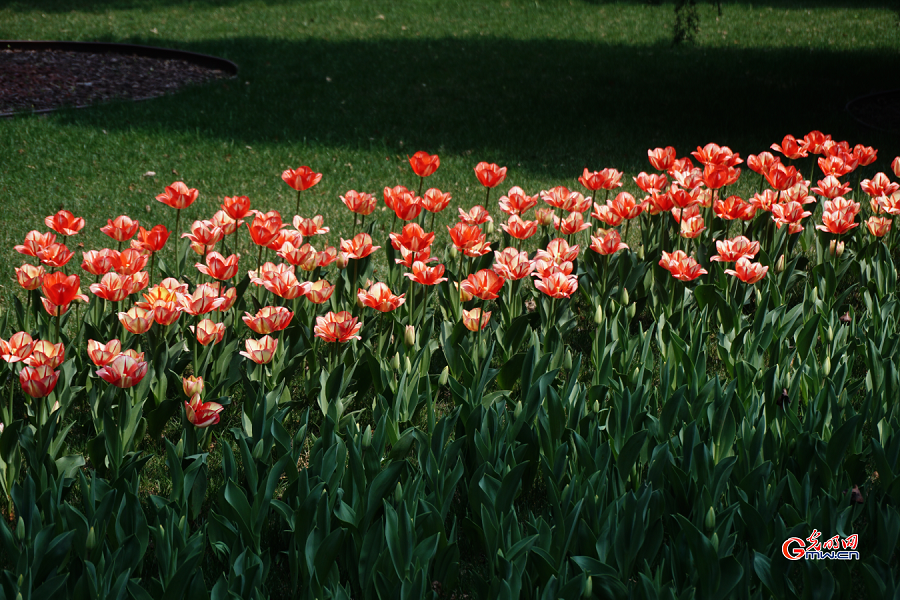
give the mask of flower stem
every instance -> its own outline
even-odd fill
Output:
[[[300,190],[297,190],[296,206],[295,211],[295,215],[299,215],[299,208],[300,204],[301,192]]]

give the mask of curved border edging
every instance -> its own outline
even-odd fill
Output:
[[[43,50],[54,50],[137,56],[163,60],[172,59],[184,60],[203,67],[224,71],[232,78],[238,74],[238,66],[232,61],[219,57],[188,51],[158,47],[124,43],[38,40],[40,41],[10,40],[0,40],[0,48],[38,51]],[[24,115],[43,114],[57,111],[63,108],[88,108],[102,103],[42,109],[30,111],[1,112],[0,118]],[[142,101],[161,97],[156,95],[147,97],[131,98],[133,102]]]
[[[845,106],[845,110],[849,113],[852,118],[860,124],[873,130],[885,133],[894,134],[898,133],[898,131],[883,128],[872,124],[858,117],[851,108],[855,103],[872,98],[894,94],[900,94],[900,88],[896,89],[884,90],[863,95],[850,100]]]

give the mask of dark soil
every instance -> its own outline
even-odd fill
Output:
[[[224,71],[203,67],[184,60],[162,59],[107,53],[48,50],[18,50],[0,49],[0,113],[43,110],[69,106],[80,107],[111,100],[141,100],[165,95],[186,86],[229,77]]]

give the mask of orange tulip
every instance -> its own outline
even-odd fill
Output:
[[[462,311],[462,321],[465,327],[471,331],[475,332],[485,328],[489,321],[491,316],[491,311],[482,312],[482,308],[474,308],[476,309]]]
[[[505,179],[507,171],[507,167],[500,167],[495,163],[479,162],[474,169],[478,179],[482,185],[488,188],[492,188],[498,185]]]
[[[186,378],[182,377],[183,385],[183,390],[186,396],[190,398],[196,395],[201,394],[204,388],[204,382],[203,377],[190,376]]]
[[[262,285],[269,291],[279,297],[290,300],[305,295],[311,289],[312,283],[308,282],[300,283],[293,272],[288,271],[268,275],[263,281]]]
[[[623,173],[611,168],[607,168],[597,172],[591,172],[585,167],[583,174],[578,180],[585,188],[592,191],[602,190],[612,190],[622,186],[621,178]]]
[[[345,240],[341,237],[341,251],[347,254],[348,258],[361,259],[366,257],[382,247],[379,246],[373,246],[371,236],[366,233],[359,233],[350,240]]]
[[[62,342],[55,344],[45,340],[39,340],[34,343],[33,349],[31,354],[24,362],[31,367],[48,366],[53,369],[55,369],[62,364],[65,359],[65,349]]]
[[[280,230],[286,226],[282,222],[281,215],[276,211],[271,211],[268,213],[262,213],[254,210],[255,216],[248,229],[252,240],[256,245],[265,246],[277,237]]]
[[[36,257],[44,264],[56,268],[60,268],[67,264],[75,254],[62,244],[55,243],[38,250]]]
[[[821,157],[817,161],[821,171],[826,175],[833,175],[840,177],[850,173],[858,166],[858,161],[849,156],[839,155]]]
[[[684,221],[700,216],[699,204],[694,204],[685,209],[677,208],[672,208],[670,211],[676,223],[680,225]]]
[[[786,135],[783,140],[781,145],[775,144],[770,145],[771,149],[782,153],[787,158],[794,160],[803,157],[807,157],[808,153],[802,145],[791,135]]]
[[[324,317],[317,317],[314,330],[315,336],[330,342],[346,342],[352,339],[361,340],[360,336],[356,335],[362,326],[348,311],[342,311],[337,313],[331,312],[327,313]]]
[[[258,364],[266,364],[272,361],[278,345],[278,340],[267,335],[258,340],[252,339],[247,339],[245,343],[246,351],[240,351],[239,354],[248,358]]]
[[[757,155],[749,155],[747,159],[747,166],[753,171],[764,176],[775,163],[780,163],[780,159],[775,157],[770,153],[765,151]]]
[[[891,231],[892,219],[885,217],[878,217],[872,216],[866,222],[866,226],[871,234],[876,237],[882,237]]]
[[[34,348],[34,341],[30,335],[26,332],[17,332],[7,341],[0,339],[0,355],[6,362],[11,363],[26,361],[30,356]]]
[[[117,263],[119,254],[116,250],[108,249],[104,249],[99,251],[93,250],[87,252],[83,252],[83,261],[81,267],[85,270],[92,274],[100,276],[104,275],[113,269]]]
[[[400,198],[406,196],[412,197],[415,195],[404,186],[400,185],[391,188],[386,186],[383,191],[383,197],[386,205],[390,210],[395,211],[395,206]]]
[[[574,267],[573,263],[569,261],[558,263],[541,258],[537,258],[533,261],[534,265],[534,271],[533,276],[542,279],[547,278],[556,273],[561,273],[566,276],[571,275]]]
[[[314,172],[309,166],[301,166],[295,170],[291,169],[285,170],[282,174],[282,179],[293,189],[299,191],[307,190],[317,184],[322,179],[322,174]]]
[[[111,272],[103,276],[99,283],[89,285],[90,291],[100,298],[113,302],[119,302],[133,292],[133,282],[131,276],[124,276]]]
[[[764,278],[768,270],[769,266],[763,266],[758,263],[753,263],[745,256],[737,260],[735,270],[727,269],[723,272],[734,276],[746,283],[750,284],[754,284]]]
[[[430,188],[425,193],[420,202],[422,208],[432,213],[437,213],[443,211],[448,206],[451,199],[451,194],[442,192],[436,188]]]
[[[200,272],[209,276],[215,279],[224,280],[232,279],[237,273],[238,269],[239,255],[230,255],[227,259],[217,252],[209,252],[206,257],[206,264],[196,263],[195,266]]]
[[[317,265],[318,259],[316,249],[307,243],[297,247],[292,243],[288,242],[283,245],[277,254],[292,266],[299,266],[306,271],[312,271]]]
[[[438,259],[430,256],[430,247],[424,249],[418,252],[414,252],[401,245],[399,249],[401,253],[401,258],[397,259],[395,257],[395,263],[406,267],[407,268],[412,269],[414,262],[420,262],[426,263],[435,261]]]
[[[743,257],[753,258],[760,251],[760,244],[757,240],[752,242],[747,238],[743,236],[738,236],[730,240],[724,240],[716,241],[716,247],[719,255],[710,256],[710,261],[725,262],[734,262]]]
[[[531,208],[537,205],[539,195],[529,196],[520,188],[516,186],[511,188],[506,196],[502,196],[499,200],[499,204],[500,210],[509,215],[521,215]]]
[[[480,205],[475,205],[470,211],[466,212],[462,208],[458,208],[459,212],[459,221],[469,225],[480,225],[489,222],[493,222],[492,218],[484,207]]]
[[[152,310],[134,306],[126,312],[119,312],[118,317],[122,325],[130,332],[137,335],[142,334],[149,330],[154,321],[154,315]]]
[[[305,296],[308,300],[315,304],[322,304],[329,300],[335,288],[335,286],[330,285],[328,281],[321,279],[313,283]]]
[[[767,211],[771,211],[772,206],[778,201],[778,193],[772,190],[766,190],[761,193],[755,193],[749,200],[750,204],[758,210]]]
[[[640,215],[643,209],[640,205],[636,203],[634,198],[629,192],[620,192],[614,199],[608,202],[611,211],[623,219],[630,220]]]
[[[323,227],[324,219],[322,215],[317,215],[312,218],[303,218],[298,215],[293,217],[293,225],[300,233],[304,237],[311,237],[314,235],[318,235],[328,233],[331,229],[328,227]]]
[[[88,354],[93,363],[99,367],[104,367],[110,363],[113,359],[121,353],[121,342],[117,339],[112,339],[105,344],[92,340],[88,340],[87,347]]]
[[[755,215],[757,209],[734,194],[723,200],[716,199],[713,204],[713,210],[715,215],[723,219],[730,220],[738,220],[750,221]]]
[[[500,277],[511,280],[519,280],[529,276],[534,269],[534,262],[528,259],[528,252],[519,252],[516,248],[509,247],[501,251],[495,251],[495,261],[492,267],[495,273]]]
[[[350,190],[344,196],[340,196],[341,200],[351,212],[365,216],[370,215],[375,209],[377,204],[377,200],[373,195],[366,193],[360,193],[354,190]]]
[[[843,196],[851,191],[853,187],[848,184],[842,184],[834,175],[829,175],[822,180],[818,181],[818,187],[812,189],[812,191],[828,199],[832,199]]]
[[[72,213],[66,210],[59,210],[56,214],[45,218],[45,223],[47,227],[64,236],[70,236],[78,233],[85,225],[85,219],[80,217],[76,218]]]
[[[549,205],[555,208],[562,208],[563,206],[568,200],[571,194],[570,190],[564,186],[557,186],[548,190],[541,190],[540,195],[541,199]]]
[[[776,163],[763,175],[771,187],[779,191],[785,190],[793,186],[799,182],[803,181],[802,175],[792,166],[787,167],[780,163]]]
[[[127,354],[119,354],[105,366],[95,373],[104,380],[113,385],[120,388],[130,388],[139,383],[147,373],[148,363],[143,361],[139,361]]]
[[[890,182],[886,175],[880,172],[871,179],[865,179],[860,184],[863,191],[871,197],[890,196],[894,192],[900,189],[900,185],[894,182]]]
[[[710,143],[702,148],[698,146],[697,151],[690,153],[704,165],[722,165],[732,167],[743,162],[739,155],[732,152],[730,148],[726,146],[720,146],[714,143]]]
[[[139,227],[139,222],[133,220],[126,215],[122,215],[114,219],[108,220],[108,224],[100,229],[104,233],[119,242],[130,240],[137,232]]]
[[[266,306],[260,309],[255,315],[245,312],[243,319],[244,323],[252,330],[258,334],[263,335],[283,330],[287,327],[292,319],[294,313],[283,307]]]
[[[651,163],[654,168],[660,171],[666,171],[673,165],[676,158],[676,152],[674,147],[669,146],[665,148],[648,149],[648,156]]]
[[[25,264],[21,267],[15,269],[18,284],[24,289],[29,291],[41,287],[45,271],[43,266],[36,266],[29,264]]]
[[[694,280],[701,275],[707,274],[707,271],[700,266],[693,257],[687,256],[682,250],[677,250],[672,253],[662,252],[662,258],[659,262],[660,266],[669,271],[675,278],[685,282]]]
[[[860,225],[854,222],[855,214],[843,211],[837,212],[827,212],[823,213],[823,224],[815,226],[817,229],[834,234],[842,234]]]
[[[543,227],[549,226],[553,223],[553,219],[555,215],[553,209],[549,207],[545,207],[536,210],[535,218],[539,224]]]
[[[14,248],[18,253],[36,257],[39,251],[55,243],[56,239],[56,235],[50,232],[44,233],[35,230],[31,230],[26,236],[23,244],[14,246]]]
[[[501,224],[501,228],[512,237],[519,240],[526,240],[536,233],[538,224],[537,221],[523,221],[518,214],[512,214],[509,218],[507,223]]]
[[[393,200],[393,209],[397,217],[404,221],[410,221],[416,219],[420,214],[422,209],[421,198],[416,197],[411,193],[407,193],[396,196]]]
[[[224,197],[222,208],[231,218],[237,220],[242,219],[250,214],[251,210],[251,204],[249,198],[246,196],[235,196],[233,197]]]
[[[565,219],[561,219],[555,216],[554,217],[554,227],[562,235],[572,235],[591,227],[590,223],[585,223],[582,214],[579,212],[571,212]]]
[[[473,296],[464,290],[460,288],[459,282],[453,282],[454,287],[458,291],[461,303],[465,303],[472,300]]]
[[[153,253],[159,252],[165,245],[171,233],[164,225],[156,225],[149,231],[140,226],[138,230],[137,238],[131,242],[131,247],[136,249],[143,250]]]
[[[561,272],[551,273],[548,277],[541,278],[535,281],[535,287],[545,294],[553,298],[567,298],[578,289],[578,283],[576,275],[565,275]]]
[[[196,394],[191,397],[191,402],[185,402],[185,415],[188,421],[196,427],[202,429],[219,423],[220,419],[220,413],[225,409],[221,404],[214,402],[202,402],[200,398],[200,394]]]
[[[412,266],[412,273],[405,273],[404,275],[413,281],[425,285],[434,285],[447,280],[449,279],[441,276],[445,273],[445,265],[439,264],[434,267],[428,267],[425,262],[415,261]]]
[[[329,265],[337,259],[339,254],[337,248],[332,246],[327,246],[325,249],[317,253],[317,266],[321,268],[327,267]]]
[[[215,344],[220,343],[224,337],[225,329],[224,323],[216,323],[208,319],[203,319],[198,322],[196,329],[192,326],[190,326],[191,333],[195,333],[198,343],[207,347],[210,343]]]
[[[46,366],[40,366],[36,367],[24,366],[19,374],[20,382],[22,388],[25,393],[34,398],[42,398],[48,396],[54,389],[58,380],[59,375],[59,371],[54,371],[52,367]]]
[[[116,272],[121,275],[133,275],[143,269],[148,264],[148,256],[139,250],[132,248],[128,248],[117,254],[114,258],[113,263],[113,267]]]
[[[453,228],[447,227],[451,240],[459,251],[469,257],[476,257],[481,256],[490,251],[490,246],[487,244],[485,235],[478,226],[468,225],[459,221]]]
[[[619,233],[615,230],[604,231],[599,229],[597,237],[591,236],[592,243],[589,248],[601,255],[609,255],[624,249],[630,248],[626,244],[622,243]]]
[[[358,289],[357,297],[362,305],[375,309],[381,312],[389,312],[394,310],[405,303],[405,294],[401,294],[400,296],[394,295],[386,284],[378,282],[371,286],[369,290]]]
[[[505,280],[492,270],[486,269],[482,269],[475,273],[468,276],[460,285],[461,289],[467,293],[484,300],[492,300],[498,298],[498,293],[502,287]]]
[[[741,169],[722,165],[706,165],[703,171],[703,182],[709,190],[715,190],[720,189],[723,187],[736,183],[741,173]]]
[[[435,238],[435,233],[426,233],[417,223],[409,223],[404,226],[400,234],[390,233],[389,236],[393,248],[398,250],[402,247],[406,248],[409,252],[419,252],[429,249]]]
[[[199,191],[195,189],[187,187],[184,183],[179,181],[165,187],[164,193],[156,196],[157,200],[173,208],[181,210],[188,207],[195,202],[199,195]]]
[[[418,151],[411,157],[409,157],[409,161],[414,173],[420,177],[426,177],[431,175],[440,167],[440,160],[438,155],[430,155],[426,152],[422,151]]]

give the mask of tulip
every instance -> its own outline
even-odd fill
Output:
[[[567,204],[572,193],[566,186],[557,186],[548,190],[541,190],[540,195],[541,199],[553,208],[558,208],[562,209]]]
[[[330,342],[346,342],[352,339],[362,339],[357,334],[362,326],[348,311],[342,311],[337,313],[331,312],[327,313],[324,317],[317,317],[314,330],[315,336]]]
[[[676,158],[676,152],[674,147],[668,146],[669,147],[652,149],[648,150],[648,157],[653,167],[659,171],[666,171],[673,165]]]
[[[781,146],[774,143],[770,146],[772,150],[782,153],[787,158],[794,160],[803,157],[807,157],[808,153],[805,149],[804,145],[800,144],[792,135],[786,135],[783,139]]]
[[[591,172],[585,167],[583,174],[578,180],[584,187],[592,191],[602,190],[612,190],[622,186],[621,178],[623,173],[611,168],[607,168],[597,172]]]
[[[45,273],[43,266],[36,266],[29,264],[25,264],[21,267],[15,269],[18,284],[24,289],[30,291],[41,287]]]
[[[156,197],[157,200],[175,209],[180,210],[188,207],[195,202],[199,195],[198,190],[192,188],[190,189],[182,182],[176,182],[171,185],[165,187],[165,192]]]
[[[129,276],[122,276],[117,273],[111,272],[103,276],[100,282],[89,286],[90,291],[102,299],[112,302],[119,302],[133,292],[133,279]]]
[[[63,273],[58,271],[44,276],[42,283],[42,292],[48,301],[57,306],[68,306],[73,300],[78,299],[87,298],[80,294],[80,278],[75,274],[67,276]]]
[[[535,281],[535,287],[545,294],[553,298],[567,298],[578,289],[578,283],[576,275],[565,275],[560,272],[556,272],[547,277],[539,279]]]
[[[646,193],[659,193],[665,190],[668,186],[668,180],[666,176],[662,174],[649,174],[642,172],[635,177],[633,179],[640,189]]]
[[[283,259],[292,266],[297,266],[306,271],[311,271],[316,268],[318,261],[318,256],[315,248],[308,243],[297,246],[290,242],[286,242],[277,252],[278,256]]]
[[[891,231],[892,219],[885,217],[878,217],[872,216],[866,222],[866,226],[871,234],[876,237],[882,237]]]
[[[183,385],[183,390],[186,396],[190,398],[194,396],[202,393],[204,386],[204,381],[202,376],[199,377],[195,376],[186,377],[182,377]]]
[[[601,255],[609,255],[624,249],[630,248],[626,244],[622,243],[619,233],[615,230],[611,230],[607,231],[599,230],[597,237],[591,236],[592,243],[589,248]]]
[[[427,177],[433,174],[440,166],[440,160],[438,155],[430,155],[426,152],[422,151],[417,151],[409,160],[410,164],[415,174],[421,177]]]
[[[381,312],[390,312],[394,310],[405,303],[405,293],[398,296],[393,294],[386,284],[379,282],[372,285],[368,291],[359,288],[357,296],[362,305],[375,309]]]
[[[894,158],[891,164],[892,170],[896,177],[900,178],[900,156]]]
[[[541,259],[558,264],[574,261],[577,257],[580,249],[578,245],[570,246],[566,240],[561,238],[556,238],[550,242],[545,250],[541,249],[536,251],[535,259]]]
[[[640,215],[643,210],[642,206],[636,203],[634,197],[627,192],[621,192],[611,201],[607,203],[611,211],[622,219],[630,220]]]
[[[699,237],[702,232],[706,229],[703,218],[700,216],[695,216],[688,219],[683,219],[680,224],[680,235],[683,237],[693,239]]]
[[[123,242],[129,240],[137,233],[139,226],[139,222],[132,219],[126,215],[121,216],[108,220],[108,224],[99,230],[119,242]]]
[[[154,316],[153,311],[135,306],[130,309],[126,312],[118,312],[118,318],[125,329],[134,334],[139,335],[144,333],[150,329],[154,321]]]
[[[499,206],[501,211],[511,216],[516,215],[520,215],[538,204],[538,195],[532,196],[527,196],[523,190],[517,186],[510,189],[507,196],[502,196],[499,200]]]
[[[528,259],[528,252],[520,252],[514,248],[510,247],[501,251],[495,251],[495,262],[492,267],[495,273],[500,277],[511,280],[519,280],[529,276],[534,269],[534,262]]]
[[[590,223],[585,223],[582,214],[579,212],[572,212],[564,219],[560,219],[554,215],[554,228],[563,235],[573,235],[579,232],[590,228],[591,227]]]
[[[447,227],[451,240],[458,251],[470,257],[476,257],[481,256],[490,251],[490,247],[483,232],[476,226],[459,222],[451,228]]]
[[[248,358],[258,364],[266,364],[272,361],[278,345],[278,340],[267,335],[258,340],[252,339],[247,339],[245,343],[246,352],[242,351],[238,353]]]
[[[38,250],[36,255],[39,260],[46,265],[56,268],[61,268],[67,264],[75,254],[62,244],[55,243]]]
[[[109,383],[120,388],[130,388],[137,384],[143,379],[147,372],[148,364],[143,361],[139,361],[132,357],[126,354],[121,354],[117,356],[105,366],[96,372],[97,375]]]
[[[743,236],[738,236],[730,240],[715,241],[718,254],[710,257],[710,261],[727,262],[734,262],[743,257],[753,258],[760,251],[760,244],[757,240],[752,242],[747,238]]]
[[[462,281],[460,285],[461,289],[467,293],[484,300],[492,300],[498,298],[498,293],[504,284],[504,279],[491,270],[487,269],[483,269],[475,273],[468,276],[466,280]]]
[[[11,363],[26,361],[30,356],[34,348],[34,341],[30,335],[26,332],[17,332],[12,336],[8,342],[0,339],[0,355],[6,362]]]
[[[199,284],[192,295],[183,294],[179,296],[179,302],[183,311],[191,315],[195,316],[212,312],[218,308],[222,301],[219,297],[217,288],[209,284]]]
[[[317,253],[317,265],[320,269],[328,266],[338,258],[338,251],[336,247],[328,246],[325,249]]]
[[[324,218],[321,214],[311,218],[303,218],[298,215],[293,218],[293,225],[303,237],[311,237],[314,235],[320,235],[328,233],[331,229],[328,227],[323,227]]]
[[[217,252],[211,252],[206,255],[206,264],[196,263],[195,266],[200,272],[209,276],[215,279],[226,280],[233,278],[237,274],[238,268],[239,255],[234,254],[229,256],[227,259]]]
[[[462,320],[465,327],[471,331],[475,332],[485,328],[490,319],[491,311],[482,312],[482,308],[474,308],[476,309],[462,311]]]
[[[143,250],[153,253],[159,252],[165,245],[170,236],[171,232],[162,225],[156,225],[149,231],[141,227],[139,227],[136,239],[132,240],[131,247],[136,249]]]
[[[866,179],[862,181],[860,185],[864,192],[871,197],[888,196],[900,189],[900,185],[894,182],[890,182],[884,173],[878,173],[871,179]]]
[[[301,166],[295,170],[293,169],[287,169],[282,174],[282,178],[290,187],[299,192],[309,189],[321,181],[322,174],[314,172],[309,166]]]
[[[215,227],[219,227],[222,231],[224,235],[229,235],[237,232],[238,228],[245,222],[243,220],[239,220],[231,218],[224,210],[220,210],[215,213],[210,221]]]
[[[244,323],[251,329],[258,334],[263,335],[283,330],[288,326],[293,316],[293,312],[283,307],[266,306],[260,309],[255,315],[245,312],[243,319]]]
[[[697,151],[690,153],[705,165],[718,165],[733,166],[742,162],[738,154],[734,154],[728,146],[720,146],[714,143],[710,143],[702,148],[698,146]]]
[[[496,164],[484,162],[480,162],[474,169],[477,177],[481,184],[487,188],[492,188],[496,186],[505,179],[507,171],[506,167],[500,167]]]
[[[224,197],[222,208],[232,219],[239,220],[249,215],[251,211],[250,206],[250,199],[246,196],[236,196],[232,197]]]
[[[105,344],[92,340],[88,340],[87,347],[88,354],[93,363],[99,367],[105,367],[117,356],[121,353],[121,342],[117,339],[112,339]]]
[[[279,231],[286,226],[282,222],[280,214],[276,211],[271,211],[268,213],[261,213],[255,210],[256,214],[248,229],[253,243],[259,246],[264,247],[277,237]]]
[[[421,201],[421,206],[426,210],[434,214],[443,211],[448,205],[452,197],[450,193],[444,193],[440,190],[435,188],[430,188],[425,193]]]
[[[203,248],[214,246],[218,242],[222,240],[224,235],[222,228],[217,226],[208,220],[197,220],[191,226],[191,232],[182,234],[181,238],[188,238],[192,244],[192,248],[197,245]]]
[[[56,237],[54,233],[42,233],[33,229],[26,236],[23,244],[14,246],[14,248],[18,253],[36,257],[39,251],[55,243]]]
[[[623,218],[612,210],[610,206],[606,205],[600,205],[594,202],[594,210],[590,216],[602,222],[611,227],[615,227],[621,224]],[[554,215],[554,221],[556,221],[556,217]]]
[[[359,233],[350,240],[345,240],[341,237],[341,251],[345,253],[349,258],[360,259],[367,257],[375,251],[381,248],[380,246],[373,246],[371,236],[366,233]]]
[[[677,250],[672,253],[662,252],[662,258],[659,262],[660,266],[670,271],[673,277],[685,282],[694,280],[701,275],[707,274],[707,271],[700,266],[693,257],[689,257],[682,250]]]
[[[87,252],[83,252],[83,261],[81,267],[93,275],[102,276],[113,270],[114,266],[118,264],[119,258],[119,252],[111,249],[103,249],[99,251],[92,250]]]
[[[400,234],[390,233],[389,236],[393,248],[398,250],[402,247],[413,253],[421,252],[428,249],[434,241],[435,237],[434,233],[425,233],[423,229],[416,223],[407,223],[403,228]]]
[[[541,227],[545,227],[550,225],[553,223],[554,213],[553,208],[546,207],[536,210],[536,219]]]
[[[753,171],[764,176],[775,163],[780,163],[780,159],[774,157],[770,152],[765,151],[757,155],[748,155],[747,162],[747,166]]]
[[[350,189],[344,196],[340,196],[340,199],[351,212],[364,216],[370,215],[375,209],[377,204],[377,200],[373,195],[366,193],[360,193]]]
[[[493,220],[486,209],[480,205],[476,205],[467,212],[461,208],[458,208],[459,214],[459,221],[468,225],[481,225],[487,222],[492,222]]]
[[[132,248],[128,248],[117,255],[113,261],[113,267],[116,272],[121,275],[133,275],[141,270],[147,265],[148,257],[142,250]]]
[[[329,284],[329,282],[323,279],[317,281],[312,283],[312,285],[305,295],[306,298],[311,302],[315,304],[322,304],[330,299],[333,293],[335,286]]]
[[[220,414],[225,407],[215,402],[202,402],[199,393],[192,396],[190,402],[185,401],[185,416],[189,422],[198,428],[205,428],[218,423],[220,420]]]
[[[85,219],[80,217],[76,218],[72,213],[67,210],[60,210],[54,215],[49,216],[45,218],[45,223],[47,227],[64,236],[69,236],[77,234],[85,225]]]
[[[208,319],[203,319],[198,322],[196,329],[190,325],[191,332],[196,334],[196,338],[199,344],[207,347],[210,343],[215,344],[220,343],[224,337],[225,329],[224,323],[216,323]]]
[[[416,337],[416,332],[414,326],[410,325],[406,325],[404,332],[404,342],[406,346],[411,347],[415,345]]]
[[[751,262],[749,258],[743,256],[737,260],[735,270],[727,269],[723,272],[735,276],[742,281],[749,284],[754,284],[764,278],[767,272],[769,267],[756,263]]]
[[[35,367],[27,366],[23,367],[19,374],[21,387],[26,394],[34,398],[42,398],[48,396],[56,386],[60,372],[54,371],[52,367],[44,365]]]

